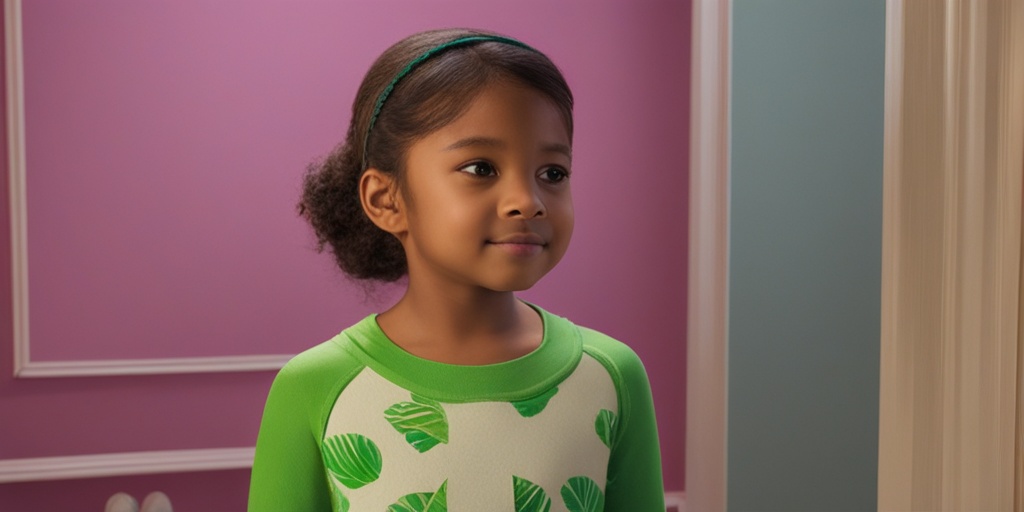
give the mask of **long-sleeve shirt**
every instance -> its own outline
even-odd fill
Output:
[[[268,511],[479,511],[660,512],[665,511],[658,439],[649,383],[641,362],[630,348],[618,341],[535,307],[543,319],[544,333],[540,346],[525,356],[502,363],[478,366],[445,364],[416,357],[389,341],[372,315],[333,338],[295,357],[280,371],[270,390],[258,438],[249,499],[249,512]]]

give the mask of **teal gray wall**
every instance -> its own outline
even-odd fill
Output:
[[[884,0],[735,0],[733,7],[729,325],[728,508],[734,511],[860,511],[876,509],[877,474],[883,146]]]

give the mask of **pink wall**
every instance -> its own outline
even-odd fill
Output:
[[[329,150],[342,136],[358,80],[374,57],[390,43],[414,31],[445,26],[477,26],[511,34],[545,51],[563,69],[577,97],[573,179],[578,221],[572,246],[562,265],[524,297],[575,321],[606,332],[632,345],[648,366],[658,412],[668,490],[682,490],[684,427],[689,26],[689,3],[671,0],[480,3],[468,0],[426,3],[415,0],[333,2],[54,0],[23,3],[32,361],[49,361],[295,353],[322,340],[384,304],[366,303],[363,293],[333,272],[328,256],[312,253],[310,232],[293,213],[299,179],[306,163]],[[0,460],[95,453],[252,446],[272,372],[15,380],[0,370]],[[243,507],[246,471],[219,472],[0,485],[0,510],[98,509],[104,497],[123,488],[141,494],[158,487],[168,491],[181,510],[219,510]],[[0,333],[11,333],[11,298],[0,293]],[[11,335],[0,335],[0,369],[13,367]],[[0,222],[0,268],[10,268],[7,221]],[[11,276],[2,273],[0,288],[9,289]]]

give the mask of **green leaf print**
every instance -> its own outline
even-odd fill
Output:
[[[359,434],[351,433],[332,436],[324,441],[323,448],[325,464],[330,472],[341,484],[350,489],[357,489],[378,479],[382,468],[382,460],[380,451],[376,445],[368,438]]]
[[[347,498],[338,487],[338,486],[331,483],[330,487],[331,487],[332,510],[340,512],[348,512],[350,505],[349,501]]]
[[[388,507],[387,512],[447,512],[446,489],[447,479],[436,492],[432,493],[426,492],[409,494],[404,496],[397,502]]]
[[[595,423],[595,427],[597,435],[607,447],[611,448],[617,421],[616,414],[609,410],[603,409],[598,414]]]
[[[517,512],[549,512],[551,505],[551,501],[541,487],[523,478],[513,475],[515,510]]]
[[[433,400],[413,394],[413,402],[401,402],[393,405],[384,412],[387,420],[397,431],[405,436],[407,442],[420,453],[424,453],[440,443],[448,444],[448,422],[446,414],[441,404]]]
[[[557,393],[558,388],[554,387],[542,394],[532,398],[520,401],[513,401],[512,404],[522,417],[531,417],[536,415],[543,411],[552,397]]]
[[[604,497],[602,492],[596,483],[590,478],[583,476],[571,477],[566,484],[561,488],[561,495],[569,512],[602,512],[604,508]]]

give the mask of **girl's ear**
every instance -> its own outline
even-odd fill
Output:
[[[399,237],[407,231],[407,224],[404,207],[400,200],[398,188],[393,176],[374,168],[370,168],[364,172],[360,179],[359,186],[360,199],[364,211],[373,223],[383,230]]]

